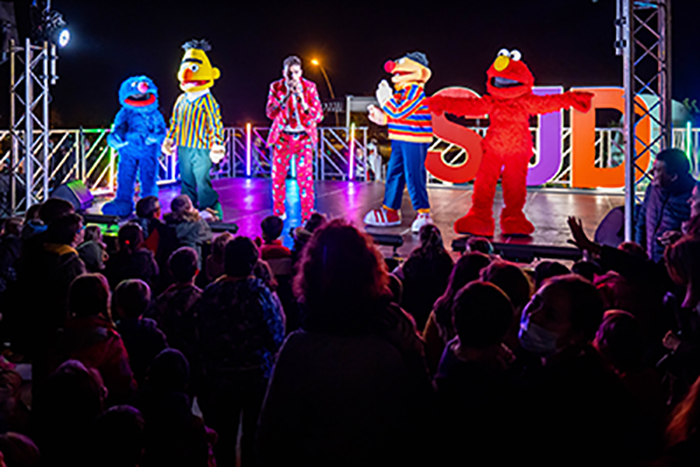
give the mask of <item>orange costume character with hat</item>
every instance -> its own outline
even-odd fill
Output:
[[[411,228],[416,234],[423,225],[432,223],[429,200],[426,186],[427,178],[425,163],[428,149],[433,139],[430,114],[426,105],[424,87],[432,75],[427,58],[422,52],[411,52],[398,59],[386,62],[385,70],[393,75],[391,79],[395,92],[385,79],[379,84],[376,94],[380,107],[369,105],[369,119],[379,125],[387,125],[392,152],[387,170],[384,201],[382,207],[369,211],[364,218],[365,224],[377,227],[387,227],[401,224],[401,207],[404,187],[407,186],[413,207],[418,212]]]

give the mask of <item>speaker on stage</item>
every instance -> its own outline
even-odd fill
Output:
[[[77,212],[83,211],[92,205],[94,197],[82,181],[74,180],[59,186],[53,191],[50,197],[63,199],[70,202],[74,207]]]

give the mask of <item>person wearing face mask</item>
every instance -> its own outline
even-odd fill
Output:
[[[674,148],[663,150],[657,154],[653,167],[654,180],[647,188],[642,206],[637,213],[635,229],[635,241],[644,247],[650,258],[656,262],[662,260],[665,247],[664,240],[664,234],[668,231],[680,231],[683,223],[689,219],[691,215],[689,199],[695,185],[695,181],[690,174],[690,161],[683,151]]]
[[[519,339],[524,349],[541,357],[545,360],[554,358],[556,354],[563,352],[577,352],[591,341],[602,319],[603,305],[598,292],[592,284],[576,275],[569,274],[551,279],[543,285],[524,308],[522,315]]]
[[[286,191],[286,179],[292,154],[296,156],[296,177],[299,188],[302,222],[307,221],[313,212],[315,200],[313,174],[313,157],[318,138],[317,126],[323,118],[321,103],[314,83],[302,77],[302,62],[298,56],[288,56],[283,63],[283,78],[271,83],[266,108],[266,115],[273,121],[267,144],[273,151],[272,171],[273,195],[273,215],[286,219],[285,203]]]
[[[570,274],[548,280],[533,297],[523,311],[519,338],[523,348],[541,359],[542,366],[526,367],[521,379],[521,402],[516,422],[516,431],[523,434],[517,441],[522,452],[531,452],[540,464],[589,465],[635,459],[646,454],[637,440],[646,439],[639,434],[638,413],[616,374],[611,370],[591,344],[603,317],[603,303],[598,292],[591,283],[579,276]],[[533,446],[540,444],[546,439],[546,444],[533,451]]]

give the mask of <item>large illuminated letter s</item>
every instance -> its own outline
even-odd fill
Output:
[[[428,151],[425,165],[429,173],[441,180],[454,183],[465,183],[472,180],[475,176],[482,160],[483,152],[481,146],[481,136],[472,130],[447,119],[444,113],[439,116],[432,114],[432,121],[433,133],[437,138],[465,149],[467,156],[465,161],[457,165],[448,164],[443,158],[444,152],[435,150]],[[480,97],[477,93],[469,89],[460,87],[443,88],[435,94],[453,97]]]

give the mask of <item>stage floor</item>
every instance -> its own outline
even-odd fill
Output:
[[[527,196],[526,214],[537,228],[532,237],[518,238],[501,238],[498,222],[494,242],[522,243],[551,246],[567,246],[569,235],[566,219],[571,215],[581,218],[588,234],[592,237],[597,226],[607,212],[614,207],[624,204],[623,194],[606,194],[598,192],[576,193],[554,189],[530,189]],[[219,194],[224,213],[224,221],[236,223],[239,227],[239,233],[251,237],[260,236],[260,221],[272,213],[271,180],[260,178],[232,178],[214,180],[213,184]],[[362,220],[367,211],[382,204],[385,184],[377,182],[316,181],[316,209],[332,218],[343,217],[353,222],[360,227],[364,227]],[[471,188],[446,188],[436,187],[428,189],[434,222],[442,232],[446,248],[450,249],[451,241],[460,236],[453,231],[453,221],[466,214],[471,204]],[[366,227],[367,232],[397,234],[403,236],[404,244],[397,252],[405,257],[419,244],[417,235],[411,233],[410,228],[415,215],[406,191],[402,207],[402,224],[396,227],[382,228]],[[285,244],[291,246],[291,238],[286,234],[290,229],[300,225],[298,190],[295,180],[287,180],[287,207],[288,217],[285,223]],[[181,192],[178,185],[162,186],[159,195],[164,212],[168,212],[171,200]],[[494,207],[496,221],[503,206],[501,192],[497,191]],[[96,204],[90,211],[97,213],[105,199]],[[383,254],[391,254],[391,248],[382,247]]]

